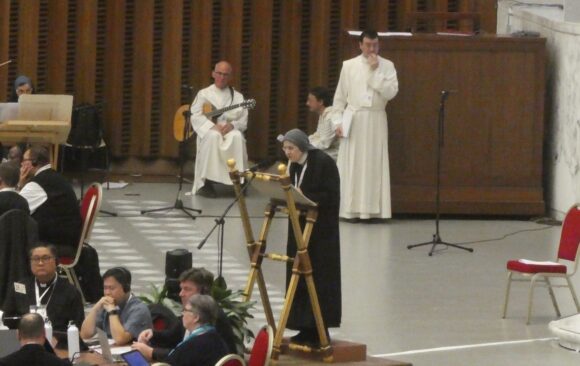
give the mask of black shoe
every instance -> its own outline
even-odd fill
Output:
[[[213,186],[213,184],[206,182],[206,184],[200,189],[196,192],[196,196],[197,195],[208,198],[216,198],[217,196],[216,192]]]

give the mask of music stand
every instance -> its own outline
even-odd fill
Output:
[[[412,248],[428,245],[432,245],[431,249],[428,254],[431,257],[437,245],[440,244],[472,252],[474,251],[473,249],[446,242],[441,239],[439,228],[440,212],[440,187],[441,165],[441,150],[444,145],[444,124],[445,102],[451,92],[447,90],[443,90],[441,93],[438,121],[438,126],[436,154],[436,204],[435,209],[436,213],[435,222],[435,226],[436,230],[431,241],[411,245],[407,245],[407,249],[414,249]]]
[[[190,130],[191,126],[190,122],[189,122],[191,114],[190,109],[190,105],[182,105],[176,113],[176,118],[180,111],[184,119],[182,139],[179,143],[179,163],[180,167],[179,180],[179,186],[176,199],[174,205],[155,209],[143,210],[139,211],[143,214],[154,212],[166,211],[176,209],[180,210],[195,221],[196,217],[190,212],[194,212],[201,214],[203,210],[188,207],[184,205],[181,199],[181,195],[184,179],[183,175],[185,160],[185,148],[188,138],[191,134]]]
[[[251,263],[247,283],[243,293],[243,301],[250,301],[254,286],[258,287],[267,322],[272,328],[275,334],[271,358],[277,360],[282,350],[283,335],[292,305],[299,280],[303,279],[306,284],[321,347],[313,347],[302,345],[288,344],[289,349],[307,353],[317,353],[326,362],[333,362],[333,349],[326,334],[313,275],[313,270],[308,250],[310,237],[318,216],[318,208],[316,203],[310,200],[292,185],[286,166],[282,164],[278,166],[278,175],[247,171],[241,173],[235,169],[235,161],[231,158],[228,162],[230,174],[238,200],[239,209],[246,239],[247,248]],[[276,326],[266,286],[262,263],[264,259],[283,262],[285,264],[292,264],[292,275],[286,293],[283,308]],[[287,214],[290,221],[296,242],[297,250],[295,257],[291,258],[283,254],[270,253],[266,252],[267,240],[273,218],[276,212],[283,212]],[[257,241],[254,237],[245,200],[241,185],[241,178],[251,179],[253,187],[270,199],[264,211],[264,220]],[[306,220],[305,227],[301,229],[299,218],[301,214],[305,214]]]

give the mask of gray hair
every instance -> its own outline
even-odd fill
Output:
[[[214,325],[217,318],[218,308],[217,304],[213,298],[209,295],[201,294],[194,294],[188,299],[188,303],[191,307],[192,312],[198,315],[199,319],[198,323],[202,325],[207,324]]]

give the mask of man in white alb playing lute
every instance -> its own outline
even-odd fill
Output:
[[[226,61],[219,61],[212,72],[213,84],[206,88],[199,91],[191,107],[191,122],[194,130],[197,135],[197,153],[195,165],[195,176],[192,190],[194,194],[198,194],[207,197],[215,197],[216,195],[213,185],[215,182],[228,185],[232,185],[227,164],[228,159],[235,159],[237,170],[242,171],[247,168],[247,155],[245,139],[243,133],[247,129],[248,111],[244,107],[236,108],[223,113],[213,121],[204,115],[214,109],[220,109],[242,103],[244,99],[243,95],[229,85],[232,75],[232,66]]]

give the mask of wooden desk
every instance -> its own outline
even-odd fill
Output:
[[[543,166],[545,74],[545,39],[492,36],[441,36],[433,34],[422,34],[409,37],[380,37],[380,55],[394,62],[398,74],[399,93],[387,106],[389,129],[389,150],[393,213],[433,213],[435,208],[436,154],[438,109],[442,90],[458,90],[447,99],[441,165],[441,212],[450,214],[541,215],[545,210],[543,191]],[[357,37],[347,35],[349,48],[344,55],[345,60],[360,53]]]
[[[116,362],[111,363],[105,360],[101,354],[95,352],[85,351],[87,352],[82,352],[76,362],[81,361],[88,363],[92,365],[99,365],[108,366],[112,365],[117,366],[126,365],[126,363],[114,363]],[[55,350],[56,355],[61,358],[68,358],[68,350],[56,349]]]

